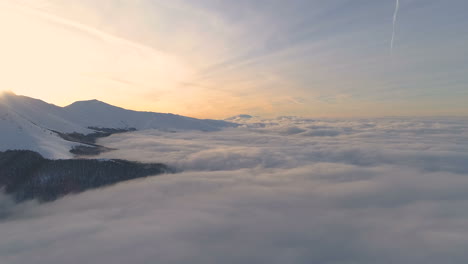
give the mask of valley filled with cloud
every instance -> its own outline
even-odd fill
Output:
[[[232,120],[242,125],[213,132],[144,130],[113,135],[99,140],[98,144],[117,150],[101,154],[98,158],[164,163],[176,169],[178,173],[140,179],[68,196],[50,203],[27,202],[16,204],[6,195],[0,196],[0,236],[9,238],[0,241],[0,263],[292,263],[331,263],[336,264],[373,263],[465,263],[468,241],[468,119],[462,118],[307,119],[294,117],[282,117],[268,120],[247,116],[240,116]]]

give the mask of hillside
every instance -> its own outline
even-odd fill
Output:
[[[193,118],[171,114],[133,111],[110,105],[97,100],[79,101],[65,107],[61,107],[36,99],[7,92],[0,95],[0,126],[1,130],[0,145],[0,151],[12,149],[31,150],[41,153],[44,157],[53,159],[74,157],[69,151],[73,148],[89,145],[90,142],[70,139],[71,138],[84,138],[88,135],[106,136],[114,133],[108,131],[120,131],[155,129],[166,131],[194,130],[205,131],[214,131],[229,127],[235,127],[236,124],[224,121],[200,119]]]

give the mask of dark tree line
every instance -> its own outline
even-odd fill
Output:
[[[3,188],[7,194],[11,194],[18,202],[31,199],[37,199],[40,201],[51,201],[70,193],[76,193],[91,189],[113,184],[124,181],[166,173],[173,173],[174,170],[163,164],[156,163],[146,164],[121,160],[72,159],[66,160],[52,160],[46,159],[36,152],[24,150],[11,150],[4,152],[0,152],[0,188]]]

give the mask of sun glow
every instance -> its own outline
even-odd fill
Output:
[[[221,67],[209,68],[226,59],[220,55],[231,57],[225,47],[229,45],[220,34],[228,35],[232,29],[225,28],[218,22],[203,26],[204,33],[211,38],[208,40],[196,30],[192,32],[188,30],[182,33],[155,34],[149,42],[166,43],[163,39],[173,38],[174,47],[157,48],[144,45],[126,38],[122,38],[96,27],[72,19],[57,9],[44,8],[33,1],[26,1],[19,4],[12,1],[0,2],[0,55],[1,89],[36,98],[60,105],[67,105],[77,100],[98,99],[116,105],[132,109],[175,113],[189,116],[219,118],[243,112],[273,112],[275,101],[281,101],[283,96],[277,96],[270,93],[270,88],[253,91],[254,86],[292,86],[282,82],[280,77],[270,73],[254,74],[250,71],[225,69]],[[201,14],[200,21],[213,21],[209,15]],[[202,53],[187,47],[199,46],[203,44]],[[83,11],[83,16],[89,15]],[[157,12],[164,13],[163,9]]]
[[[130,107],[128,97],[142,96],[151,93],[155,87],[171,88],[192,75],[192,69],[175,56],[149,48],[139,44],[107,34],[96,29],[43,12],[9,4],[2,4],[0,11],[0,30],[2,46],[0,50],[0,70],[2,74],[0,81],[1,90],[12,90],[19,94],[24,94],[64,105],[79,99],[103,98],[114,103]]]
[[[444,26],[463,25],[455,20],[464,18],[463,8],[455,8],[432,1],[434,6],[447,9],[457,14],[452,22],[440,17],[445,12],[434,12],[426,9],[410,10],[417,17],[437,17],[424,27],[435,29],[427,38],[417,38],[421,32],[419,22],[404,24],[408,33],[399,37],[401,43],[390,58],[389,52],[391,21],[376,18],[388,15],[388,8],[377,8],[380,4],[363,6],[362,14],[381,14],[373,16],[362,16],[354,10],[336,14],[338,2],[317,0],[284,2],[278,1],[271,5],[254,1],[214,1],[174,1],[154,0],[122,1],[0,0],[0,90],[11,90],[18,94],[34,97],[54,104],[65,105],[78,100],[96,99],[131,109],[160,112],[169,112],[201,118],[223,118],[241,113],[264,116],[287,115],[322,117],[401,115],[466,115],[466,63],[460,59],[460,53],[466,51],[466,34],[450,35],[458,30],[442,30]]]

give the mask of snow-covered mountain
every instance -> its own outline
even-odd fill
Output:
[[[97,128],[122,129],[126,130],[131,129],[141,130],[146,129],[157,129],[169,131],[176,130],[190,130],[213,131],[228,127],[233,127],[237,124],[216,120],[203,120],[171,114],[132,111],[114,106],[95,100],[76,102],[64,108],[29,97],[21,96],[9,92],[0,94],[0,150],[17,149],[33,150],[48,158],[69,158],[73,155],[68,151],[81,143],[66,141],[57,133],[73,133],[88,134],[95,133]]]
[[[213,131],[226,127],[236,126],[232,123],[217,120],[197,119],[178,115],[149,112],[141,112],[129,110],[113,106],[97,100],[91,100],[89,101],[78,101],[62,109],[64,109],[69,119],[79,124],[83,127],[98,127],[124,129],[133,128],[139,130],[150,129],[173,130],[190,130]]]
[[[0,150],[17,149],[32,150],[40,153],[46,157],[55,158],[68,158],[73,155],[69,153],[69,149],[78,144],[64,140],[50,130],[46,129],[22,116],[6,106],[2,103],[0,103]]]

